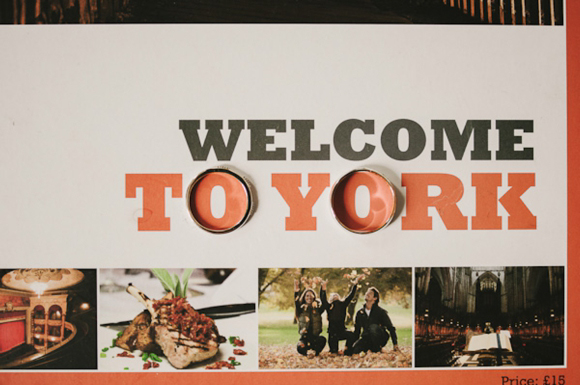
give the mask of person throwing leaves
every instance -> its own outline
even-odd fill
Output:
[[[326,338],[319,335],[322,331],[322,314],[325,310],[318,299],[316,298],[316,294],[313,290],[309,288],[300,293],[300,281],[294,280],[294,288],[296,315],[299,326],[300,339],[297,345],[297,352],[306,356],[309,350],[313,350],[317,356],[324,348],[326,344]]]
[[[356,334],[346,330],[345,323],[346,314],[348,306],[356,295],[357,287],[359,281],[362,276],[358,275],[355,279],[348,295],[342,300],[338,293],[331,293],[327,301],[326,287],[328,281],[323,281],[321,287],[320,296],[323,308],[326,310],[329,324],[328,329],[328,340],[330,353],[334,354],[338,353],[338,349],[339,341],[346,340],[346,345],[345,354],[350,356],[352,347],[357,338]]]
[[[378,352],[385,346],[390,338],[392,339],[393,347],[395,351],[399,351],[396,330],[391,321],[386,310],[379,306],[380,297],[379,292],[375,287],[370,287],[365,294],[365,305],[356,313],[355,328],[354,334],[357,338],[360,337],[354,344],[352,350],[352,354],[356,354],[367,351]]]

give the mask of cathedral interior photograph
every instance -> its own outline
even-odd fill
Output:
[[[526,365],[543,366],[564,365],[565,304],[564,285],[565,270],[563,266],[553,267],[436,267],[416,268],[415,307],[415,367],[438,367],[517,366]]]

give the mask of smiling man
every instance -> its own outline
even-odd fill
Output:
[[[360,337],[353,345],[352,354],[356,354],[367,351],[378,352],[385,346],[390,338],[392,338],[393,348],[396,352],[398,348],[396,329],[393,325],[386,310],[378,306],[380,299],[379,291],[374,287],[370,287],[365,294],[365,305],[356,313],[355,329],[354,333],[357,338]]]

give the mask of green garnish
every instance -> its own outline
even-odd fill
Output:
[[[148,359],[150,355],[149,353],[143,353],[142,358],[142,359],[145,363]]]
[[[102,349],[102,352],[105,352],[109,350],[109,347],[106,347]]]
[[[162,362],[162,359],[158,357],[155,353],[150,353],[149,356],[150,359],[157,362]]]
[[[173,293],[175,297],[187,297],[187,293],[188,281],[194,269],[186,269],[184,270],[180,281],[179,277],[175,274],[171,274],[165,269],[150,269],[153,273],[160,281],[164,289],[169,292]]]
[[[112,343],[111,348],[115,347],[116,345],[116,343],[117,339],[115,338],[116,339],[112,339]]]
[[[108,356],[104,353],[100,353],[100,357],[102,358],[106,358]]]

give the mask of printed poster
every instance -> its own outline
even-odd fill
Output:
[[[8,381],[120,381],[283,381],[391,381],[439,383],[458,380],[484,384],[574,384],[574,228],[574,87],[575,83],[574,5],[555,1],[446,1],[424,2],[249,2],[242,4],[192,2],[43,2],[2,4],[2,46],[0,107],[2,198],[0,317],[0,378]]]

